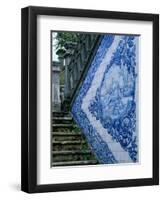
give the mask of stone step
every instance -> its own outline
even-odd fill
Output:
[[[61,130],[64,130],[65,129],[64,133],[65,132],[70,132],[76,129],[77,127],[78,126],[71,123],[67,124],[62,124],[64,123],[60,124],[52,124],[52,130],[53,132],[57,132]]]
[[[52,111],[52,117],[61,117],[70,116],[70,113],[68,112],[62,112],[64,111],[60,112]]]
[[[56,128],[52,128],[54,129],[53,132],[53,133],[62,132],[64,133],[73,132],[72,128],[73,130],[73,127],[54,127]]]
[[[57,136],[81,136],[81,133],[77,132],[79,133],[77,133],[73,131],[69,132],[52,132],[52,135]]]
[[[75,125],[71,123],[69,124],[53,124],[52,127],[53,127],[56,128],[54,127],[59,128],[68,128],[75,127]]]
[[[52,150],[55,151],[65,151],[69,150],[72,151],[81,150],[79,151],[84,150],[88,150],[88,146],[86,142],[87,141],[82,140],[66,141],[58,141],[52,140]]]
[[[71,116],[57,116],[59,117],[55,116],[53,117],[52,118],[52,119],[57,120],[68,120],[69,121],[73,119]]]
[[[82,160],[80,161],[69,161],[65,162],[67,161],[61,162],[54,162],[52,163],[52,167],[55,166],[67,166],[82,165],[94,165],[99,163],[95,160]]]
[[[81,134],[77,133],[69,132],[55,132],[52,134],[52,138],[56,141],[62,141],[66,140],[70,141],[73,140],[71,141],[77,140],[81,140],[83,138]]]
[[[89,154],[92,152],[89,150],[84,150],[78,151],[80,150],[74,151],[70,150],[72,151],[52,151],[53,155],[63,155],[76,154]]]
[[[52,140],[52,143],[56,145],[58,144],[62,145],[75,144],[84,144],[87,142],[83,140],[67,141],[58,141]]]
[[[52,123],[55,124],[71,124],[73,122],[73,118],[71,117],[53,117],[52,119]]]
[[[66,120],[70,120],[74,119],[70,116],[65,116],[61,117],[53,117],[53,119],[55,119],[62,120],[62,119]]]
[[[82,150],[80,151],[53,151],[53,155],[52,158],[53,162],[57,162],[70,161],[88,160],[92,160],[95,159],[94,155],[92,154],[90,150]]]

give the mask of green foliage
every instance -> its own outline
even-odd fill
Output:
[[[73,129],[74,132],[79,133],[81,132],[81,130],[78,126],[74,126]]]
[[[77,33],[63,32],[58,32],[56,35],[55,39],[57,40],[56,49],[58,49],[63,48],[66,42],[78,42],[79,36],[79,34]]]

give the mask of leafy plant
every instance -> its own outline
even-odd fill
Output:
[[[58,32],[56,35],[55,39],[57,40],[56,47],[56,49],[60,49],[64,47],[67,41],[68,42],[78,42],[79,38],[79,35],[81,34],[76,33],[62,32]]]

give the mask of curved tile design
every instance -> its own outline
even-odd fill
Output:
[[[93,151],[100,162],[105,164],[110,163],[130,163],[138,161],[138,89],[138,36],[113,35],[109,34],[104,36],[99,47],[81,87],[72,107],[72,114],[76,122],[82,129]]]

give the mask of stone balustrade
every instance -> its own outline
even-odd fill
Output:
[[[102,35],[94,34],[80,34],[78,43],[67,42],[65,45],[63,49],[60,49],[56,52],[58,56],[59,62],[53,62],[52,73],[52,104],[56,111],[56,107],[58,106],[58,109],[65,110],[65,111],[69,110],[70,106],[75,98],[77,92],[80,87],[91,62],[96,52],[98,45],[99,45],[102,38]],[[61,87],[60,76],[60,72],[64,73],[64,86]]]
[[[70,48],[67,44],[67,49],[65,55],[64,54],[65,60],[65,100],[66,98],[69,102],[70,105],[72,103],[74,98],[75,98],[75,94],[80,86],[82,82],[84,77],[84,73],[88,70],[89,64],[96,50],[101,38],[101,36],[96,34],[80,34],[79,42],[74,46],[76,47]]]
[[[61,107],[60,89],[60,75],[59,77],[60,71],[60,63],[58,62],[53,62],[52,65],[52,72],[51,70],[52,76],[52,89],[51,87],[52,91],[51,95],[52,97],[52,109],[56,111],[60,111]]]

